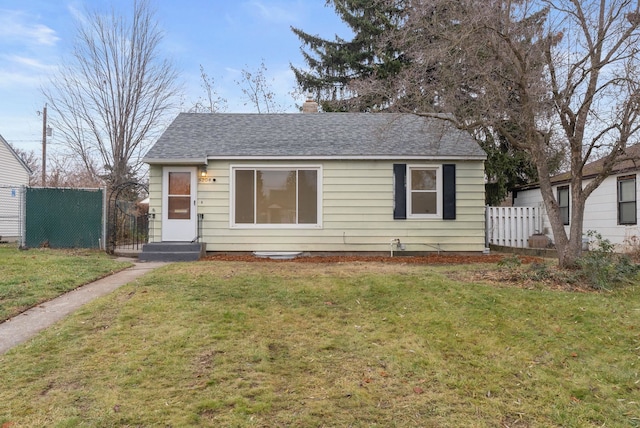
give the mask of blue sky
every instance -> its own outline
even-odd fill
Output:
[[[179,73],[184,92],[185,105],[194,102],[204,94],[201,88],[200,64],[215,81],[215,87],[219,95],[228,101],[228,112],[252,112],[236,82],[241,79],[240,70],[257,71],[263,59],[267,70],[267,77],[272,89],[279,97],[278,103],[294,113],[296,101],[288,94],[295,88],[295,80],[288,64],[304,67],[299,40],[290,30],[291,25],[310,33],[333,39],[336,34],[349,38],[349,32],[331,7],[327,7],[324,0],[150,0],[164,34],[161,54],[173,61]],[[63,58],[71,53],[75,31],[75,19],[86,10],[85,2],[92,8],[108,11],[112,6],[124,14],[130,14],[134,0],[0,0],[0,134],[13,145],[25,150],[41,151],[42,121],[37,112],[42,110],[45,101],[40,91]],[[49,144],[57,145],[55,132]]]

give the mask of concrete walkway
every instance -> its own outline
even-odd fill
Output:
[[[128,283],[152,270],[167,264],[160,262],[139,263],[134,260],[128,259],[134,262],[135,266],[88,284],[37,306],[10,319],[0,324],[0,356],[13,347],[26,341],[33,337],[42,330],[50,326],[92,300],[110,293],[114,291],[121,286]]]

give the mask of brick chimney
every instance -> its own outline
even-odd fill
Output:
[[[318,113],[318,103],[314,101],[311,95],[307,95],[307,96],[306,100],[303,105],[302,110],[303,113]]]

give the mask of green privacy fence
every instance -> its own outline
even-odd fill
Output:
[[[26,188],[26,204],[25,235],[24,244],[28,247],[86,248],[101,248],[103,236],[103,208],[104,194],[103,189]]]

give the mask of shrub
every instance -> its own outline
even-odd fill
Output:
[[[497,264],[500,267],[510,268],[511,269],[516,268],[521,266],[522,262],[520,258],[517,255],[513,254],[512,255],[506,256],[500,260]]]
[[[614,246],[609,240],[602,237],[601,234],[595,231],[589,231],[586,235],[593,239],[591,251],[585,252],[578,262],[583,278],[594,288],[603,290],[607,290],[614,285],[632,280],[640,270],[638,265],[633,263],[627,255],[614,253]]]

